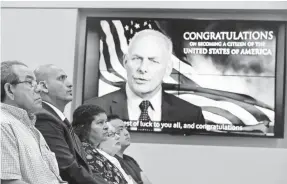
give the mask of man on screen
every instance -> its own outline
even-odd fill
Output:
[[[96,97],[85,102],[85,103],[98,105],[105,109],[108,114],[118,114],[121,119],[128,120],[153,121],[179,121],[199,124],[203,124],[205,123],[201,108],[182,100],[175,96],[167,93],[162,88],[163,78],[169,76],[172,70],[172,41],[160,32],[153,30],[144,30],[137,33],[130,42],[127,54],[124,59],[124,64],[127,74],[127,82],[125,86],[119,90],[101,97]]]

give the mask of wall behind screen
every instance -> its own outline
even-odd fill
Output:
[[[2,22],[1,31],[1,61],[10,60],[19,60],[25,63],[33,70],[40,65],[47,64],[54,64],[64,69],[70,81],[73,81],[73,69],[75,45],[76,26],[77,10],[75,9],[2,9],[1,16],[1,24]],[[67,117],[70,117],[70,110],[71,104],[68,104],[65,110]]]
[[[133,145],[126,151],[137,160],[153,184],[230,184],[258,184],[283,184],[287,183],[287,177],[286,173],[287,167],[287,143],[287,126],[285,126],[285,139],[279,139],[247,138],[235,137],[195,136],[188,137],[160,135],[133,134]],[[2,14],[1,18],[2,24],[2,33],[1,37],[2,41],[2,60],[13,59],[19,59],[26,63],[32,68],[36,67],[40,64],[52,63],[56,64],[65,69],[71,80],[75,77],[73,62],[75,53],[74,49],[75,45],[77,14],[77,9],[2,9]],[[142,142],[142,136],[146,138]],[[121,2],[116,2],[114,6]]]

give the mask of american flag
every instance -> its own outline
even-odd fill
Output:
[[[204,117],[209,124],[221,124],[245,126],[248,125],[254,126],[266,121],[270,127],[274,127],[274,109],[248,95],[205,88],[200,85],[201,81],[200,76],[191,74],[196,74],[196,72],[191,65],[184,61],[179,59],[176,55],[173,55],[173,72],[168,78],[164,78],[164,88],[166,92],[177,95],[178,97],[202,108]],[[99,92],[98,97],[119,89],[122,84],[126,81],[126,72],[123,66],[123,61],[124,53],[127,53],[128,44],[132,37],[139,31],[146,29],[152,29],[164,32],[155,20],[132,19],[125,19],[121,20],[101,20],[100,47],[100,71]]]

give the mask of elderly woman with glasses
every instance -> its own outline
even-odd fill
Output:
[[[73,120],[72,125],[76,133],[80,139],[82,143],[84,149],[86,153],[86,159],[91,169],[94,174],[100,174],[105,180],[111,184],[136,184],[131,177],[127,175],[123,169],[122,169],[120,164],[114,156],[120,149],[121,145],[119,141],[119,136],[115,133],[115,129],[110,125],[107,124],[107,115],[103,109],[95,105],[82,105],[75,110],[73,114]]]

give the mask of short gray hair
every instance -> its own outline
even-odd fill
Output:
[[[164,34],[158,31],[151,29],[147,29],[140,31],[135,34],[132,38],[129,44],[129,50],[130,48],[135,40],[136,40],[142,36],[151,35],[149,36],[154,36],[164,39],[162,40],[166,43],[165,45],[167,49],[168,53],[172,54],[173,50],[173,46],[172,42],[170,38]]]
[[[19,80],[19,76],[16,75],[13,71],[13,66],[18,65],[26,66],[27,68],[27,65],[19,61],[14,60],[12,61],[5,61],[1,62],[1,102],[3,102],[6,96],[6,93],[4,87],[5,84],[8,83],[18,82]]]

